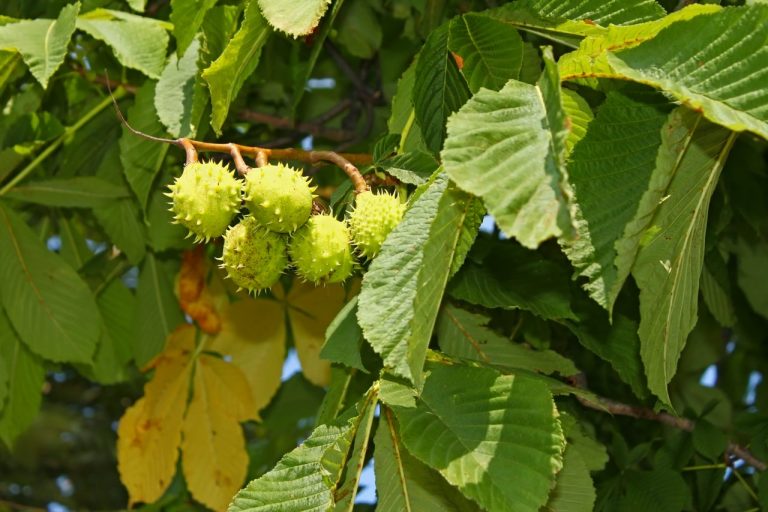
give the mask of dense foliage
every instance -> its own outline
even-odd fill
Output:
[[[0,511],[62,505],[74,510],[225,510],[536,511],[757,510],[768,507],[768,389],[763,377],[768,367],[768,4],[763,0],[705,3],[643,0],[26,0],[3,0],[0,11]],[[257,207],[272,208],[264,160],[295,165],[312,181],[293,206],[322,216],[289,221],[284,204],[273,221],[255,220]],[[259,290],[250,267],[284,266],[294,260],[268,292],[249,294],[231,282]],[[373,460],[377,503],[356,505],[362,473]],[[259,241],[222,241],[227,223],[261,228]],[[176,180],[197,154],[210,177]],[[282,251],[268,262],[263,249],[243,257],[244,245]],[[298,361],[302,372],[284,377],[285,361]],[[369,187],[387,204],[377,211]],[[112,105],[128,118],[122,126]]]

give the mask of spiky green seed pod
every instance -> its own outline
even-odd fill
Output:
[[[175,215],[174,220],[188,229],[196,242],[205,241],[222,235],[240,207],[242,184],[227,167],[215,162],[194,162],[185,166],[181,175],[169,187],[169,192],[165,194],[172,199],[171,210]]]
[[[361,255],[370,259],[377,255],[382,244],[391,231],[398,225],[402,218],[405,210],[405,206],[396,195],[385,193],[375,194],[369,190],[358,195],[355,200],[355,207],[348,218],[353,240],[357,247],[358,251]]]
[[[253,216],[247,216],[234,226],[229,229],[224,236],[224,241],[221,267],[225,269],[234,283],[250,292],[257,292],[270,288],[277,282],[288,263],[287,254],[287,245],[284,236],[273,232],[260,225]]]
[[[293,168],[282,164],[270,165],[252,169],[246,174],[245,195],[246,204],[254,217],[270,230],[282,233],[289,233],[295,231],[307,221],[311,213],[314,187],[310,186],[309,179]]]
[[[323,281],[339,282],[349,277],[353,268],[353,258],[350,246],[350,233],[345,223],[329,215],[317,215],[311,217],[308,222],[295,233],[289,245],[289,253],[296,268],[296,273],[305,280],[315,283]]]

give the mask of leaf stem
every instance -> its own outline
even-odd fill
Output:
[[[112,101],[112,97],[107,97],[89,111],[76,122],[72,125],[65,128],[64,132],[12,179],[4,186],[0,190],[0,196],[4,195],[24,179],[75,133],[103,110],[110,105]],[[115,97],[118,99],[125,95],[125,91],[121,89],[115,92]]]

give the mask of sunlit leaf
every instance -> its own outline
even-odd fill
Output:
[[[288,3],[281,0],[257,0],[263,15],[273,27],[295,37],[311,33],[317,26],[323,15],[331,3],[331,0],[298,0]]]

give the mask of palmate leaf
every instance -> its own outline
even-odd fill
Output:
[[[259,11],[257,0],[250,0],[246,8],[243,21],[235,36],[229,41],[225,49],[202,74],[209,87],[212,107],[211,124],[215,131],[219,133],[228,113],[230,106],[246,79],[256,68],[260,59],[261,51],[271,32],[267,23]]]
[[[299,0],[288,2],[281,0],[257,0],[263,15],[273,27],[295,37],[310,34],[317,26],[331,3],[331,0]]]
[[[465,310],[449,304],[445,304],[438,319],[437,334],[441,350],[450,356],[472,360],[495,366],[528,370],[548,374],[556,372],[563,376],[575,375],[578,371],[572,361],[551,350],[535,350],[500,335],[488,327],[490,317]]]
[[[456,488],[447,483],[440,474],[411,455],[404,446],[393,414],[388,408],[382,408],[382,414],[375,437],[374,465],[377,495],[377,511],[382,512],[411,512],[430,511],[453,512],[475,512],[480,510],[477,505],[463,496]]]
[[[489,512],[514,510],[536,512],[545,504],[556,474],[562,466],[564,439],[550,391],[544,383],[527,377],[507,375],[503,376],[491,369],[429,364],[423,390],[419,395],[405,386],[390,381],[386,387],[382,384],[382,401],[391,407],[398,419],[403,442],[410,453],[441,473],[446,480]]]
[[[615,73],[608,62],[609,53],[636,46],[656,36],[660,31],[673,23],[700,15],[719,11],[722,7],[712,4],[693,4],[657,20],[624,26],[616,25],[609,26],[603,34],[589,36],[582,40],[577,50],[562,56],[558,63],[562,80],[580,80],[588,85],[596,86],[597,82],[594,78],[616,78]]]
[[[158,117],[173,137],[194,137],[197,132],[208,98],[207,94],[199,77],[198,64],[200,45],[199,40],[194,40],[187,46],[187,51],[178,58],[174,55],[170,57],[158,80],[156,88],[154,102]]]
[[[96,9],[80,16],[77,20],[77,27],[96,39],[103,41],[113,49],[116,57],[124,66],[138,70],[151,78],[158,78],[164,66],[169,37],[166,30],[170,26],[157,20],[115,10],[101,9]],[[141,33],[141,37],[136,36]]]
[[[547,238],[572,235],[567,174],[564,164],[566,131],[558,77],[550,49],[545,54],[546,68],[536,87],[512,79],[500,92],[481,90],[448,120],[448,134],[442,156],[446,172],[461,188],[483,199],[485,206],[505,234],[516,239],[525,247],[535,248]]]
[[[76,2],[62,8],[56,20],[42,19],[20,21],[3,25],[0,29],[0,49],[18,51],[29,68],[32,74],[45,89],[49,80],[53,74],[64,61],[69,43],[75,28],[76,18],[80,8],[80,3]]]
[[[669,176],[670,169],[657,166],[656,158],[661,142],[661,130],[668,117],[667,101],[652,90],[643,89],[638,91],[610,92],[583,139],[575,147],[569,160],[569,173],[578,205],[577,222],[578,237],[572,242],[564,244],[565,253],[582,276],[589,279],[584,286],[592,298],[610,312],[620,290],[630,271],[627,264],[617,267],[616,262],[620,245],[623,254],[634,255],[639,245],[640,231],[627,228],[637,217],[640,200],[651,184],[654,174]]]
[[[45,377],[45,370],[42,359],[29,350],[19,338],[2,308],[0,308],[0,439],[8,447],[12,446],[18,435],[28,428],[37,415],[42,399],[42,390]]]
[[[660,166],[672,161],[673,176],[663,193],[664,199],[660,206],[649,197],[659,194],[651,191],[644,197],[639,211],[649,212],[648,227],[631,271],[640,289],[640,327],[641,353],[650,390],[666,404],[670,404],[667,386],[676,372],[677,362],[687,337],[696,323],[699,285],[705,250],[704,242],[709,203],[723,165],[736,134],[705,120],[701,115],[681,107],[673,112],[669,126],[664,131],[659,157]]]
[[[524,56],[524,44],[518,32],[501,21],[484,15],[469,13],[451,20],[449,32],[449,48],[456,55],[460,56],[462,61],[461,73],[465,76],[470,89],[474,94],[483,87],[494,90],[500,90],[508,80],[520,78]]]
[[[419,384],[423,364],[443,293],[455,260],[462,259],[469,248],[466,243],[462,243],[464,230],[476,230],[477,224],[472,218],[477,212],[474,198],[456,188],[443,172],[436,176],[406,213],[404,218],[385,241],[380,252],[364,276],[359,301],[358,320],[369,343],[383,357],[385,366],[392,368],[395,373]]]
[[[176,40],[176,53],[178,57],[184,55],[201,27],[208,11],[216,4],[217,0],[170,0],[171,9],[170,20],[173,25],[173,33]]]
[[[446,133],[446,119],[466,102],[470,95],[466,84],[457,67],[455,60],[449,52],[449,35],[448,24],[433,31],[427,39],[416,63],[412,95],[415,118],[418,122],[426,145],[433,154],[437,155],[443,146]]]
[[[768,78],[768,67],[764,66],[768,58],[768,5],[755,5],[744,7],[731,7],[673,24],[662,31],[654,38],[635,47],[609,55],[608,62],[617,73],[630,79],[659,88],[693,109],[701,111],[710,120],[738,132],[747,130],[768,139],[768,89],[764,86]]]
[[[125,176],[130,186],[135,193],[142,208],[146,210],[151,190],[166,154],[170,146],[141,138],[131,132],[124,126],[119,143],[120,151],[120,159]],[[151,81],[146,81],[137,92],[134,105],[127,110],[127,119],[132,127],[145,133],[160,136],[164,135],[164,130],[157,117],[154,105],[156,84]]]
[[[0,295],[12,325],[26,345],[34,352],[53,361],[91,363],[100,334],[100,322],[98,309],[90,289],[77,273],[57,255],[49,251],[24,221],[4,205],[0,205]]]
[[[374,393],[369,392],[367,396],[357,404],[355,409],[349,411],[331,424],[318,426],[301,445],[284,456],[270,472],[252,481],[236,495],[228,508],[228,512],[264,512],[278,510],[282,512],[326,512],[335,506],[334,492],[342,475],[350,447],[363,419],[372,414]]]
[[[114,203],[116,199],[129,197],[129,190],[124,187],[118,186],[100,178],[92,176],[81,176],[72,178],[43,180],[28,182],[11,190],[6,196],[20,201],[49,206],[86,208],[103,206]]]

